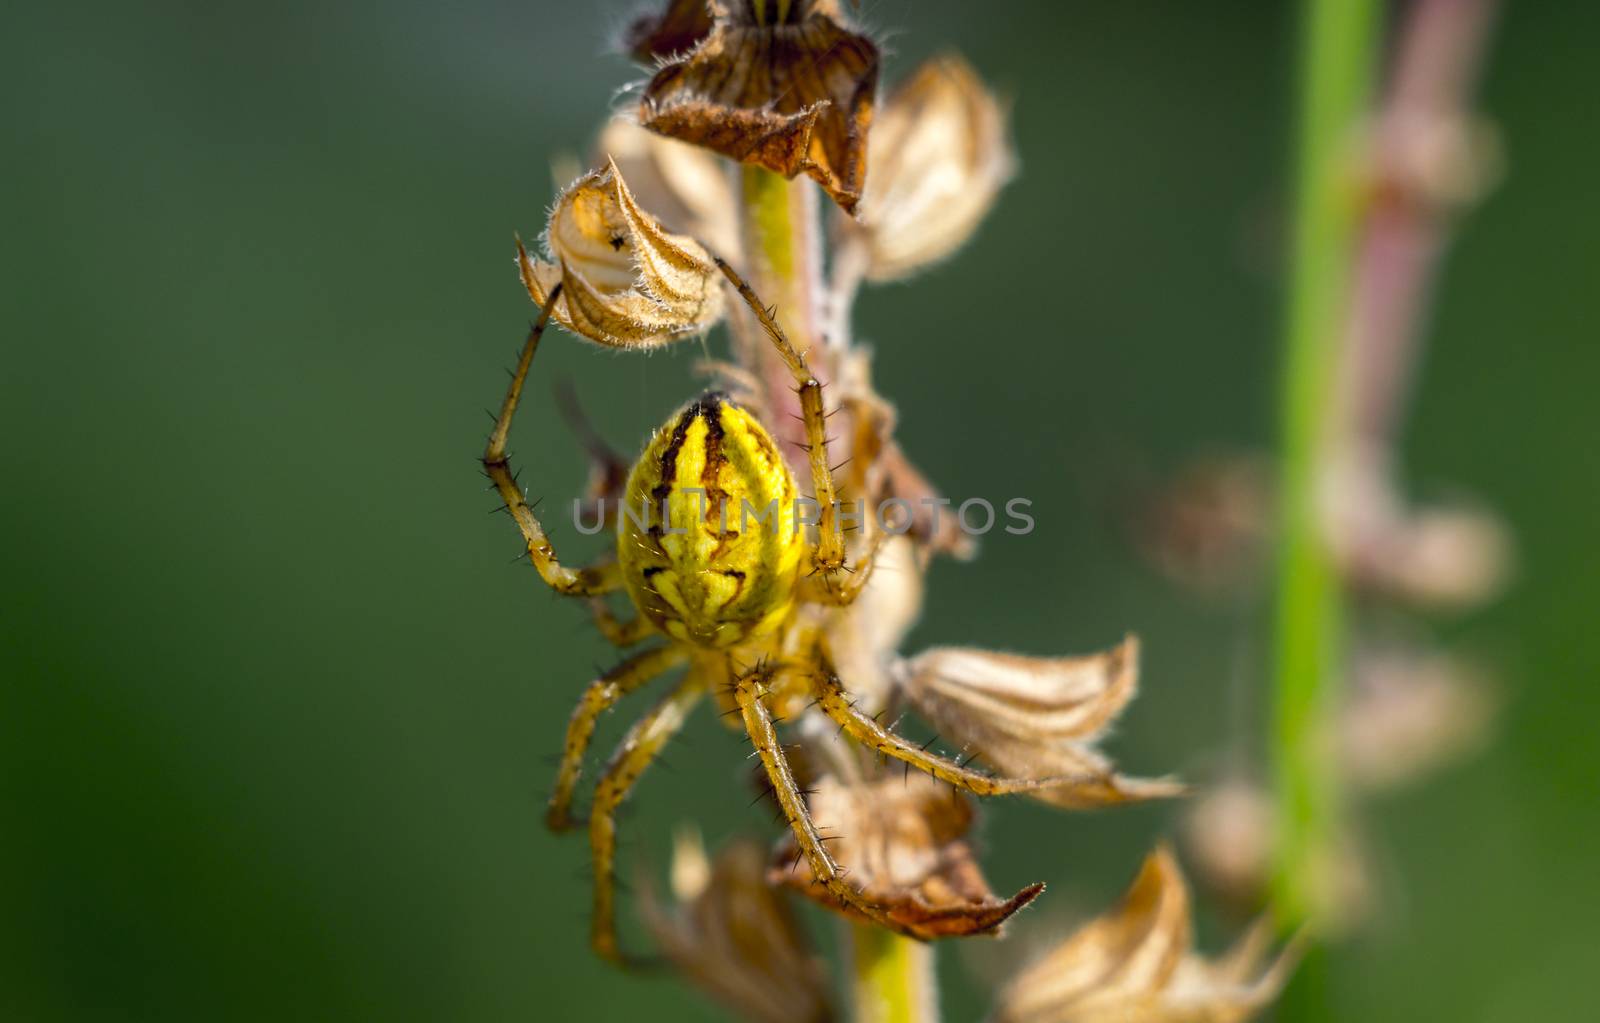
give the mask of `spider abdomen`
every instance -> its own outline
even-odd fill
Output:
[[[755,417],[720,394],[710,393],[687,405],[658,430],[633,467],[627,483],[618,536],[618,558],[630,596],[642,614],[669,636],[701,647],[728,647],[772,626],[789,613],[807,537],[797,525],[796,489],[791,471],[770,435]]]

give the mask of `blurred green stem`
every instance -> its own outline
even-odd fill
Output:
[[[1274,886],[1275,906],[1285,929],[1297,929],[1318,915],[1329,895],[1330,862],[1340,823],[1338,782],[1331,733],[1341,673],[1341,586],[1327,539],[1325,515],[1340,344],[1347,326],[1353,258],[1360,208],[1358,161],[1381,20],[1378,0],[1306,0],[1303,8],[1291,277],[1286,316],[1284,369],[1281,385],[1281,547],[1278,564],[1275,655],[1275,766],[1280,828]]]
[[[904,937],[870,924],[851,923],[848,930],[852,971],[851,995],[854,1009],[853,1023],[937,1023],[938,1015],[934,946]]]

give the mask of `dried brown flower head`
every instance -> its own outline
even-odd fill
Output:
[[[693,983],[742,1017],[764,1023],[826,1023],[836,1017],[823,967],[812,951],[787,901],[766,880],[766,856],[755,843],[741,842],[725,847],[711,863],[697,832],[680,833],[675,844],[671,875],[675,907],[663,907],[646,888],[641,906],[645,921],[665,954]]]
[[[1015,162],[1007,137],[1007,111],[961,57],[948,54],[926,61],[891,93],[874,122],[868,149],[872,173],[867,181],[857,230],[866,249],[865,277],[876,282],[902,278],[952,254],[971,237],[1013,171]]]
[[[1266,920],[1258,921],[1228,953],[1214,962],[1199,957],[1192,949],[1189,893],[1173,854],[1163,845],[1150,855],[1118,907],[1092,921],[1013,979],[1000,994],[993,1023],[1241,1023],[1253,1017],[1275,998],[1291,971],[1295,956],[1292,945],[1267,965],[1271,931]]]
[[[1181,795],[1185,786],[1171,779],[1132,779],[1121,776],[1094,745],[1137,692],[1138,642],[1131,636],[1114,649],[1083,657],[1041,658],[963,648],[933,648],[905,661],[900,678],[901,688],[915,708],[947,739],[986,759],[1006,777],[1062,779],[1028,793],[1057,807],[1082,808]]]
[[[652,131],[708,148],[740,162],[761,166],[790,178],[803,172],[815,179],[844,210],[854,213],[866,175],[868,129],[872,116],[879,64],[879,48],[868,38],[846,28],[837,0],[711,0],[712,27],[692,50],[665,63],[644,88],[638,121]]]
[[[548,260],[535,260],[518,242],[518,258],[523,281],[534,302],[542,307],[557,283],[563,286],[550,315],[557,323],[590,340],[611,347],[646,348],[706,330],[720,318],[723,308],[722,278],[706,250],[692,238],[668,233],[654,217],[639,207],[614,163],[585,175],[562,192],[551,212],[543,240]]]
[[[969,799],[925,775],[895,775],[874,781],[847,785],[829,776],[821,779],[807,801],[818,830],[830,840],[830,851],[849,872],[848,880],[887,912],[888,922],[905,934],[925,940],[997,932],[1003,922],[1043,891],[1043,884],[1031,884],[1006,900],[991,891],[965,838],[976,816]],[[776,882],[791,885],[825,906],[859,919],[859,913],[836,900],[823,886],[814,883],[807,863],[790,838],[780,844],[770,876]]]

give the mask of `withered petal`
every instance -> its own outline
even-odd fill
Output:
[[[787,23],[758,25],[747,3],[715,4],[712,29],[691,52],[667,62],[652,78],[640,99],[639,122],[650,130],[709,148],[743,163],[761,166],[787,177],[808,173],[845,211],[853,213],[860,198],[866,171],[866,145],[879,69],[879,48],[868,38],[844,28],[836,2],[794,3]]]

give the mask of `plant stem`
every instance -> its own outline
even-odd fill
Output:
[[[1279,825],[1274,891],[1276,910],[1285,929],[1294,929],[1317,917],[1330,893],[1331,861],[1341,815],[1331,730],[1340,685],[1341,589],[1326,530],[1325,498],[1341,340],[1347,324],[1352,259],[1360,211],[1358,147],[1370,89],[1380,18],[1377,0],[1306,0],[1303,10],[1291,279],[1285,330],[1285,362],[1281,385],[1281,536],[1276,603],[1275,762]]]
[[[748,279],[762,301],[776,306],[776,318],[798,349],[811,352],[810,367],[825,386],[833,368],[830,348],[822,343],[819,303],[823,290],[816,190],[807,180],[790,181],[770,171],[749,165],[741,167],[742,239]],[[851,924],[841,930],[844,957],[851,972],[850,994],[855,1023],[938,1023],[938,991],[933,948],[869,924]],[[786,416],[800,417],[790,372],[755,329],[741,329],[741,363],[761,381],[774,422],[786,422]],[[849,427],[834,421],[840,436],[849,436]]]
[[[777,321],[801,353],[817,347],[817,300],[821,290],[820,246],[814,189],[804,180],[792,182],[762,167],[741,166],[742,232],[748,280],[762,301],[775,307]],[[801,413],[789,373],[746,311],[738,316],[742,364],[761,380],[774,422],[788,421],[784,417]],[[824,359],[812,358],[810,366],[826,386],[828,367]]]
[[[938,1011],[934,947],[869,924],[851,923],[848,930],[852,972],[851,993],[855,1023],[938,1023]]]

